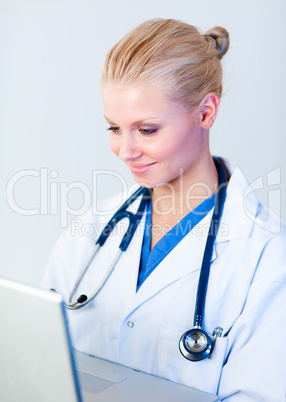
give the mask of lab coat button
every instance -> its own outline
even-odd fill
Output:
[[[128,320],[127,325],[129,328],[133,328],[134,326],[134,322],[133,321],[129,321]]]

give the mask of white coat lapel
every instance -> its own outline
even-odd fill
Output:
[[[138,275],[141,253],[143,236],[144,232],[145,222],[145,216],[143,216],[133,237],[130,243],[128,248],[122,255],[117,265],[116,269],[116,273],[113,277],[114,285],[113,290],[120,293],[120,298],[124,304],[124,308],[122,304],[122,308],[127,309],[132,302],[136,294],[137,285],[138,279]]]
[[[200,269],[202,261],[209,226],[213,210],[188,234],[181,241],[161,262],[150,275],[142,285],[135,297],[133,302],[130,306],[129,311],[130,312],[149,299],[165,287],[169,285],[184,276],[192,272]]]

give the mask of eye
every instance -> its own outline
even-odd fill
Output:
[[[146,136],[153,134],[157,132],[157,129],[156,128],[150,129],[143,129],[142,128],[138,129],[139,132],[144,135],[148,135]]]
[[[111,127],[107,128],[107,130],[112,132],[115,133],[119,133],[120,129],[119,127],[115,126],[109,126]]]

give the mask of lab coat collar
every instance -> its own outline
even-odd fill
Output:
[[[258,206],[258,200],[251,186],[246,179],[238,165],[229,160],[220,158],[221,163],[224,165],[228,176],[230,176],[227,188],[227,195],[221,219],[220,226],[216,239],[216,243],[228,241],[235,239],[241,239],[249,237],[252,230]]]

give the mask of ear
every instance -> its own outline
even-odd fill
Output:
[[[219,100],[218,96],[214,93],[207,93],[202,100],[201,105],[200,103],[201,123],[201,127],[206,130],[210,129],[212,126],[216,118],[218,112],[219,104]]]

